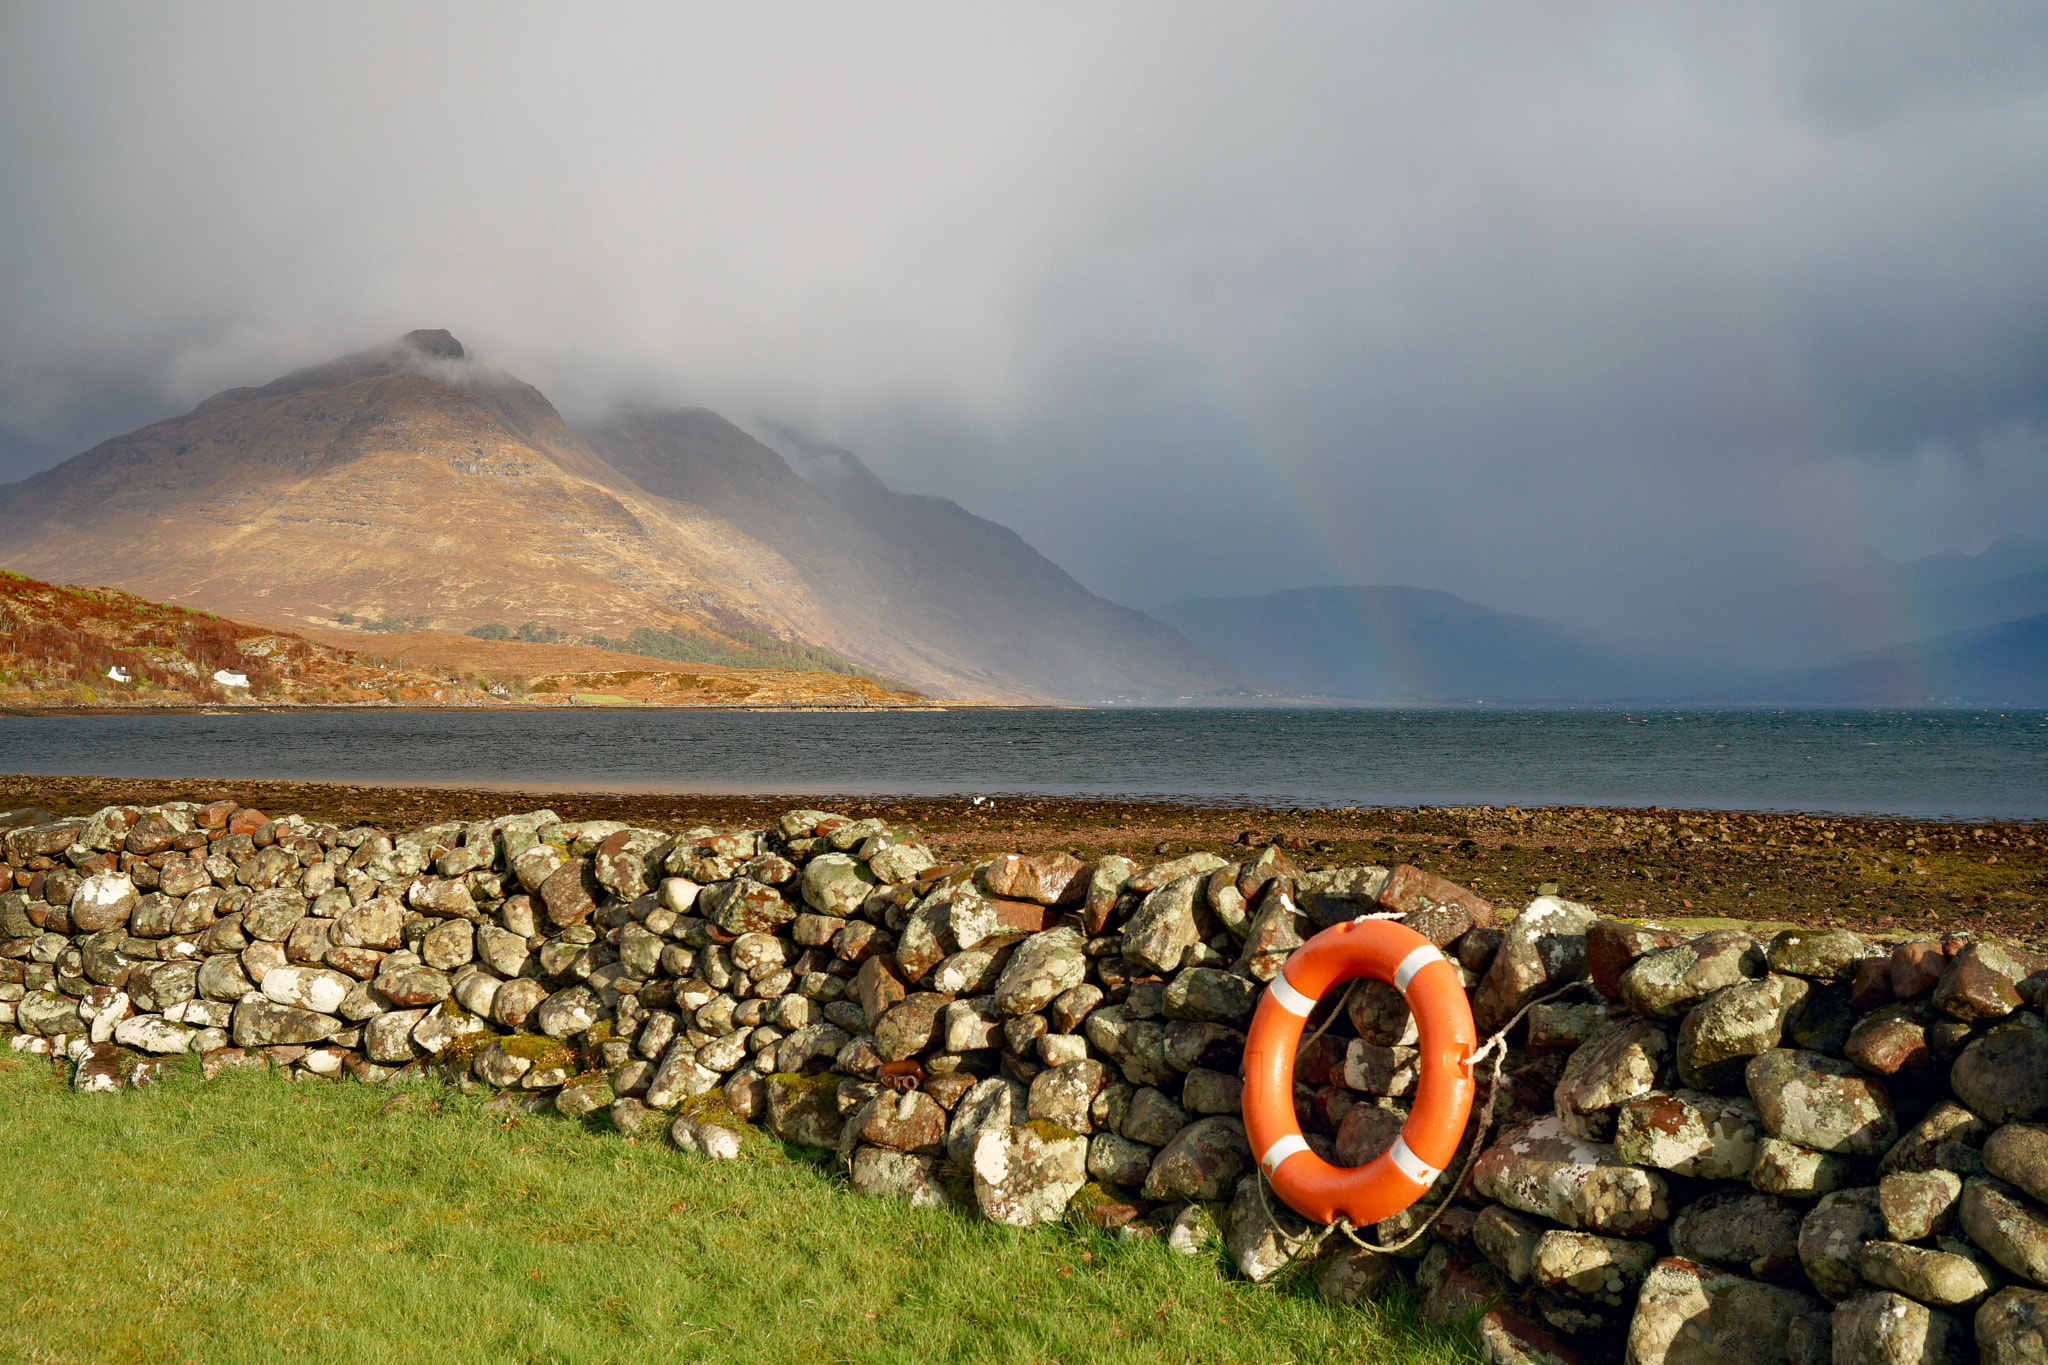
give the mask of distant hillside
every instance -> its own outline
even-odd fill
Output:
[[[2048,707],[2048,612],[2018,620],[1946,634],[1915,643],[1873,651],[1840,662],[1762,682],[1743,692],[1745,700],[1892,706],[1952,705],[2030,707]]]
[[[698,410],[640,415],[579,435],[536,388],[475,362],[448,332],[420,330],[389,344],[211,397],[190,412],[118,437],[0,492],[12,515],[0,520],[0,563],[49,580],[108,582],[153,598],[312,630],[364,621],[382,629],[462,631],[488,623],[528,622],[566,636],[630,642],[641,627],[676,643],[669,653],[797,662],[835,657],[938,696],[1001,701],[1167,698],[1240,689],[1251,681],[1150,618],[1096,597],[1012,532],[942,500],[893,493],[867,474],[859,489],[813,487],[771,449],[715,414]]]
[[[1192,642],[1291,691],[1373,701],[1515,702],[1692,701],[1725,694],[1737,680],[1731,671],[1694,666],[1627,649],[1553,622],[1494,610],[1444,592],[1399,586],[1302,588],[1254,597],[1186,601],[1156,613]]]

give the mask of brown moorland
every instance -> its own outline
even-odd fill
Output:
[[[116,589],[57,585],[0,570],[0,705],[22,709],[268,705],[488,706],[521,703],[552,705],[788,706],[883,707],[925,704],[923,697],[889,691],[870,679],[835,673],[688,664],[586,647],[483,640],[433,631],[383,635],[327,631],[293,632],[145,599]],[[216,682],[217,672],[240,676],[247,686]]]

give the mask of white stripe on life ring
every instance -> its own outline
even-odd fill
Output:
[[[1426,1187],[1431,1185],[1443,1172],[1424,1163],[1414,1154],[1405,1141],[1405,1136],[1398,1136],[1388,1153],[1392,1162],[1403,1174],[1416,1183]]]
[[[1302,1135],[1298,1133],[1290,1133],[1279,1138],[1269,1147],[1261,1159],[1260,1166],[1270,1178],[1282,1161],[1294,1154],[1311,1150]]]
[[[1269,985],[1269,989],[1276,1001],[1286,1010],[1305,1019],[1315,1006],[1316,1000],[1294,989],[1283,973],[1275,977]]]
[[[1441,952],[1433,945],[1424,945],[1416,948],[1404,958],[1394,974],[1393,985],[1405,994],[1414,976],[1432,962],[1443,960]]]

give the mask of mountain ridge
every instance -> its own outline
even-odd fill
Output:
[[[0,521],[0,561],[41,578],[106,582],[155,597],[292,625],[334,627],[339,615],[427,617],[457,630],[489,620],[530,620],[623,637],[639,626],[715,635],[736,625],[823,647],[936,695],[995,701],[1100,700],[1108,690],[1151,698],[1242,688],[1251,681],[1142,615],[1094,597],[1011,532],[950,505],[882,489],[891,527],[878,533],[795,474],[775,450],[704,410],[628,417],[579,433],[535,387],[477,362],[449,332],[426,331],[212,397],[187,412],[124,434],[5,489],[9,505],[35,511]],[[1057,611],[1031,597],[1062,584]]]

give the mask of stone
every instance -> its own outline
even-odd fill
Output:
[[[1686,1089],[1673,1092],[1652,1092],[1624,1102],[1617,1111],[1614,1144],[1618,1159],[1629,1164],[1654,1167],[1681,1175],[1718,1180],[1746,1180],[1755,1165],[1759,1142],[1764,1136],[1760,1115],[1746,1098],[1729,1098]]]
[[[306,913],[307,901],[298,891],[284,886],[256,892],[242,911],[241,929],[252,939],[263,942],[283,943]]]
[[[1589,976],[1600,995],[1609,1000],[1619,1000],[1619,979],[1634,962],[1650,953],[1678,946],[1686,941],[1686,935],[1669,931],[1647,929],[1619,920],[1599,919],[1586,930],[1586,955]]]
[[[1668,1018],[1678,1018],[1715,991],[1764,974],[1767,957],[1753,937],[1742,930],[1728,930],[1707,933],[1679,946],[1651,953],[1637,960],[1618,980],[1619,997],[1640,1015]]]
[[[100,872],[83,878],[68,900],[72,931],[82,934],[91,934],[125,926],[141,901],[137,886],[127,874],[113,872]]]
[[[1621,1163],[1610,1146],[1588,1142],[1571,1134],[1556,1115],[1504,1131],[1474,1164],[1474,1187],[1480,1194],[1513,1208],[1577,1229],[1624,1236],[1639,1236],[1661,1227],[1668,1218],[1666,1183],[1659,1174]]]
[[[1243,1125],[1237,1118],[1211,1117],[1194,1121],[1174,1136],[1153,1160],[1142,1191],[1145,1199],[1158,1202],[1185,1199],[1216,1201],[1222,1199],[1251,1164],[1251,1153]]]
[[[1031,1081],[1027,1098],[1027,1120],[1042,1120],[1082,1134],[1092,1132],[1090,1112],[1094,1099],[1111,1078],[1107,1066],[1100,1061],[1085,1058],[1061,1065],[1050,1065]]]
[[[1950,1085],[1956,1099],[1990,1124],[2002,1124],[2019,1120],[2048,1118],[2048,1031],[2037,1023],[2014,1023],[2002,1024],[1966,1045],[1950,1070]]]
[[[1279,974],[1287,958],[1304,943],[1312,928],[1307,917],[1295,904],[1283,879],[1274,882],[1262,898],[1260,907],[1250,920],[1235,969],[1260,982],[1269,982]]]
[[[1534,1005],[1527,1016],[1528,1024],[1527,1046],[1531,1052],[1562,1050],[1568,1052],[1584,1044],[1612,1021],[1607,1005],[1593,1002],[1554,1001]],[[1354,1026],[1358,1027],[1358,1017],[1354,1009]]]
[[[1351,984],[1345,1011],[1360,1039],[1379,1046],[1410,1046],[1419,1042],[1419,1031],[1403,993],[1387,983],[1369,978],[1357,978]],[[1530,1016],[1532,1031],[1537,1014],[1559,1007],[1537,1006]],[[1598,1023],[1607,1022],[1603,1012]]]
[[[382,960],[372,985],[393,1003],[404,1008],[437,1004],[452,994],[452,983],[447,974],[418,962],[406,963],[399,962],[400,954],[394,953]]]
[[[617,1098],[607,1077],[602,1072],[590,1072],[575,1077],[556,1094],[556,1108],[558,1112],[572,1119],[584,1118],[610,1107]]]
[[[1207,910],[1202,898],[1203,877],[1187,874],[1149,892],[1124,925],[1124,959],[1157,972],[1176,972],[1204,937],[1197,915],[1197,907]]]
[[[2005,1017],[2022,1006],[2030,993],[2038,994],[2043,982],[2048,982],[2048,957],[1989,941],[1978,941],[1965,946],[1948,965],[1932,993],[1935,1007],[1962,1021],[1974,1023]]]
[[[1118,1065],[1126,1080],[1136,1086],[1155,1086],[1176,1080],[1179,1074],[1166,1059],[1166,1027],[1153,1021],[1129,1018],[1125,1006],[1111,1006],[1094,1010],[1084,1023],[1084,1033],[1093,1047]]]
[[[1983,1147],[1983,1160],[1988,1173],[2018,1187],[2037,1201],[2048,1205],[2048,1124],[2028,1123],[2008,1123],[1994,1131]]]
[[[1331,1246],[1318,1261],[1313,1273],[1316,1290],[1322,1298],[1346,1305],[1359,1306],[1375,1301],[1398,1280],[1395,1268],[1398,1263],[1393,1257],[1343,1242]]]
[[[1858,1253],[1857,1269],[1865,1281],[1882,1289],[1893,1290],[1934,1308],[1973,1306],[1988,1296],[1996,1286],[1980,1264],[1968,1257],[1892,1241],[1870,1241],[1863,1244]]]
[[[1085,982],[1061,994],[1047,1007],[1046,1014],[1053,1031],[1061,1033],[1078,1033],[1089,1015],[1105,998],[1101,987]]]
[[[875,853],[869,860],[869,868],[882,883],[900,883],[912,881],[925,876],[937,865],[937,858],[928,850],[918,844],[891,844]]]
[[[1167,1019],[1240,1025],[1249,1020],[1257,1004],[1262,987],[1250,978],[1212,968],[1192,967],[1182,971],[1168,984],[1163,997],[1162,1013]]]
[[[1061,926],[1029,937],[1017,946],[994,986],[993,995],[998,1010],[1012,1016],[1034,1013],[1045,1008],[1053,999],[1084,981],[1087,965],[1082,936],[1070,927]]]
[[[1868,955],[1869,949],[1864,940],[1848,929],[1788,929],[1775,936],[1766,950],[1768,968],[1771,972],[1827,981],[1846,981],[1853,977],[1858,962]]]
[[[1953,1318],[1896,1293],[1882,1291],[1847,1300],[1836,1307],[1832,1323],[1835,1359],[1862,1365],[1963,1365],[1965,1340],[1961,1325]]]
[[[1402,1130],[1407,1116],[1399,1110],[1369,1103],[1353,1104],[1344,1114],[1337,1128],[1333,1164],[1346,1167],[1364,1166],[1390,1149]]]
[[[949,1117],[933,1098],[918,1089],[898,1094],[885,1091],[872,1098],[848,1123],[839,1138],[842,1151],[853,1141],[891,1150],[936,1156],[942,1151]]]
[[[182,1054],[190,1049],[197,1030],[167,1021],[161,1015],[138,1015],[123,1020],[114,1026],[113,1041],[121,1046],[158,1055]]]
[[[1572,1054],[1556,1087],[1554,1100],[1557,1116],[1570,1134],[1596,1143],[1614,1136],[1617,1106],[1655,1090],[1658,1073],[1671,1045],[1665,1030],[1649,1020],[1631,1019],[1610,1024]]]
[[[548,991],[540,982],[526,978],[506,981],[492,997],[490,1016],[493,1022],[508,1028],[523,1029],[534,1012],[547,997]]]
[[[1515,1284],[1529,1283],[1537,1246],[1544,1234],[1545,1228],[1499,1205],[1490,1205],[1478,1212],[1473,1225],[1473,1244],[1479,1252]]]
[[[1949,1100],[1939,1100],[1926,1114],[1921,1121],[1891,1148],[1880,1162],[1882,1172],[1930,1170],[1941,1166],[1943,1149],[1978,1142],[1990,1131],[1990,1126],[1966,1108]]]
[[[1124,1138],[1115,1132],[1098,1132],[1090,1139],[1086,1169],[1090,1177],[1109,1185],[1134,1189],[1143,1185],[1155,1154],[1153,1147]]]
[[[1482,1360],[1488,1365],[1584,1365],[1586,1357],[1517,1313],[1505,1308],[1497,1308],[1483,1314],[1475,1320],[1474,1331]]]
[[[1541,1233],[1530,1260],[1530,1277],[1539,1288],[1612,1307],[1633,1305],[1639,1287],[1660,1255],[1650,1243],[1603,1237],[1583,1232],[1552,1230]]]
[[[979,947],[954,954],[941,961],[930,973],[929,981],[934,991],[951,996],[990,996],[1011,956],[1011,951],[1008,947],[993,948]]]
[[[1624,1358],[1628,1365],[1760,1365],[1785,1359],[1785,1345],[1793,1319],[1820,1308],[1809,1296],[1792,1289],[1745,1279],[1680,1258],[1659,1259],[1646,1276],[1628,1330]]]
[[[537,1031],[555,1039],[564,1039],[588,1030],[605,1012],[596,995],[587,986],[575,985],[549,995],[534,1011],[530,1022]]]
[[[1918,1242],[1947,1229],[1953,1221],[1955,1208],[1961,1194],[1963,1181],[1958,1175],[1943,1169],[1920,1172],[1897,1172],[1884,1175],[1879,1182],[1879,1207],[1887,1238],[1894,1242]]]
[[[907,995],[907,986],[892,964],[884,957],[871,957],[862,963],[853,980],[853,998],[860,1006],[869,1029],[876,1027],[883,1016]]]
[[[779,1074],[768,1076],[765,1092],[766,1127],[779,1139],[800,1146],[829,1149],[836,1147],[844,1122],[835,1100],[838,1078],[827,1073],[810,1077]]]
[[[981,1080],[972,1085],[953,1106],[945,1140],[947,1159],[963,1171],[971,1165],[975,1143],[983,1132],[1008,1128],[1025,1121],[1028,1099],[1026,1087],[1012,1079],[998,1076]]]
[[[490,1034],[486,1022],[463,1009],[453,1000],[428,1011],[413,1030],[412,1041],[430,1054],[438,1055],[457,1045],[461,1040]]]
[[[1241,1032],[1220,1024],[1178,1020],[1166,1025],[1164,1039],[1164,1058],[1171,1067],[1183,1072],[1199,1067],[1238,1069],[1247,1037]]]
[[[267,1000],[245,1000],[235,1007],[233,1022],[234,1046],[245,1048],[312,1043],[331,1037],[342,1030],[342,1020],[327,1014],[273,1003]]]
[[[907,1059],[923,1051],[932,1044],[941,1012],[951,1002],[948,997],[934,993],[922,992],[908,996],[884,1014],[874,1030],[875,1048],[885,1062]]]
[[[1142,1087],[1134,1093],[1120,1130],[1124,1137],[1154,1147],[1165,1147],[1191,1120],[1188,1112],[1172,1098],[1152,1087]]]
[[[1980,1354],[1980,1365],[2039,1365],[2048,1359],[2048,1292],[2018,1287],[2007,1287],[1992,1295],[1975,1313],[1974,1335]]]
[[[2006,1186],[1980,1178],[1966,1181],[1959,1208],[1961,1225],[1971,1240],[2007,1270],[2034,1285],[2048,1287],[2048,1214],[2023,1202]]]
[[[1851,1064],[1819,1053],[1779,1048],[1760,1054],[1748,1063],[1745,1074],[1747,1088],[1768,1132],[1773,1136],[1817,1150],[1850,1155],[1880,1156],[1898,1135],[1889,1096],[1881,1082],[1866,1076]]]
[[[340,972],[322,968],[286,965],[265,973],[259,986],[264,996],[276,1003],[327,1014],[335,1014],[357,982]]]
[[[719,882],[706,888],[697,899],[696,908],[727,934],[770,933],[795,918],[797,911],[772,886],[741,877]]]
[[[1235,1189],[1226,1220],[1225,1243],[1227,1253],[1242,1275],[1255,1283],[1265,1281],[1287,1265],[1312,1231],[1312,1225],[1269,1191],[1261,1190],[1262,1178],[1256,1173],[1241,1178]]]
[[[1401,864],[1385,874],[1374,898],[1381,909],[1411,916],[1432,907],[1454,907],[1464,912],[1472,925],[1488,929],[1494,923],[1495,909],[1492,903],[1468,888],[1407,864]]]
[[[1529,1001],[1586,977],[1585,934],[1598,917],[1585,905],[1551,896],[1538,896],[1506,926],[1502,942],[1482,980],[1472,994],[1472,1010],[1481,1038],[1496,1032]]]
[[[1087,1182],[1086,1162],[1088,1143],[1086,1137],[1050,1123],[1037,1122],[983,1130],[976,1140],[970,1165],[976,1202],[987,1219],[1007,1226],[1025,1226],[1054,1221],[1063,1216],[1070,1200]]]
[[[1844,1053],[1855,1064],[1873,1074],[1889,1076],[1906,1069],[1931,1066],[1934,1060],[1927,1036],[1927,1026],[1933,1021],[1932,1008],[1921,1002],[1894,1002],[1871,1012],[1858,1021],[1845,1042]]]
[[[1788,1016],[1809,990],[1808,982],[1798,977],[1772,974],[1756,980],[1746,980],[1716,991],[1685,1015],[1678,1034],[1675,1055],[1680,1080],[1691,1089],[1740,1094],[1744,1087],[1744,1070],[1750,1058],[1779,1046]]]
[[[1241,1112],[1243,1080],[1236,1075],[1206,1068],[1195,1068],[1189,1072],[1183,1084],[1182,1105],[1194,1114],[1237,1114]]]
[[[1013,853],[999,856],[985,869],[984,882],[993,896],[1052,905],[1081,904],[1088,890],[1093,869],[1079,859],[1062,851],[1027,857]]]
[[[429,931],[421,941],[419,952],[428,966],[444,971],[451,971],[472,961],[474,957],[475,931],[473,924],[461,919],[449,919]]]
[[[1835,1303],[1862,1292],[1863,1284],[1856,1266],[1862,1244],[1883,1237],[1884,1225],[1879,1206],[1879,1192],[1874,1186],[1826,1193],[1802,1221],[1797,1248],[1810,1284],[1824,1297]]]
[[[1679,1211],[1668,1230],[1672,1254],[1751,1274],[1756,1278],[1776,1282],[1796,1278],[1800,1267],[1798,1246],[1803,1210],[1779,1197],[1737,1188],[1712,1192]]]
[[[341,946],[366,948],[381,951],[394,951],[403,946],[402,927],[404,916],[402,907],[389,897],[380,896],[340,913],[336,918],[334,941]],[[523,957],[525,949],[521,939],[520,948]]]
[[[1002,1027],[1005,1017],[996,1010],[992,997],[980,997],[973,999],[951,1001],[940,1013],[939,1033],[944,1051],[950,1053],[961,1053],[1001,1047],[1003,1043]]]
[[[806,865],[801,879],[800,888],[804,903],[817,913],[842,918],[853,918],[878,883],[876,875],[858,860],[848,854],[835,852],[814,857]]]
[[[916,1208],[940,1209],[948,1204],[938,1158],[879,1146],[863,1146],[854,1151],[850,1167],[849,1182],[855,1193],[868,1197],[900,1201]]]
[[[424,1009],[388,1011],[370,1020],[364,1027],[363,1039],[365,1054],[373,1063],[401,1064],[413,1061],[418,1054],[412,1043],[412,1032],[425,1017],[428,1011]]]
[[[1084,932],[1092,936],[1102,934],[1107,927],[1126,885],[1137,869],[1134,862],[1118,855],[1108,855],[1096,863],[1085,895],[1082,914]]]

